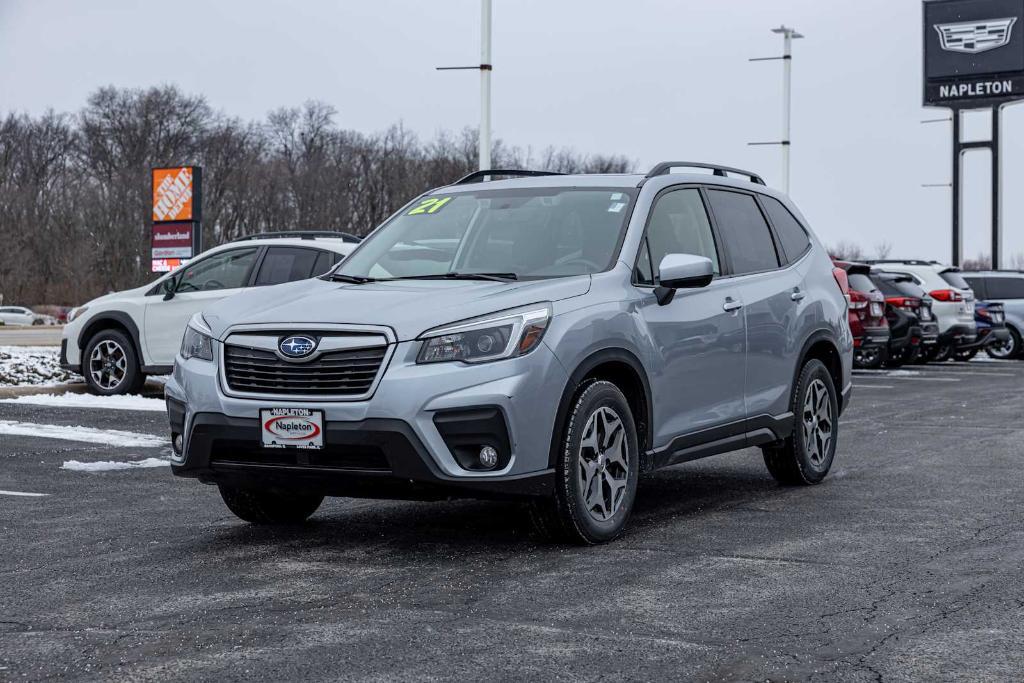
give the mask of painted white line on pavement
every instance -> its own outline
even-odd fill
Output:
[[[896,387],[894,385],[872,384],[854,384],[854,388],[859,389],[892,389]]]
[[[21,497],[44,497],[50,494],[39,493],[21,492],[0,490],[0,495],[12,496]]]
[[[0,420],[0,434],[14,435],[45,438],[102,444],[118,447],[158,447],[169,445],[166,438],[146,434],[115,430],[106,430],[80,426],[68,426],[28,423]]]
[[[903,380],[914,381],[924,381],[947,382],[952,382],[956,383],[961,381],[960,379],[949,377],[930,377],[922,376],[920,377],[900,377],[899,379]]]

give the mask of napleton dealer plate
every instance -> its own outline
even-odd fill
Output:
[[[268,448],[287,448],[322,449],[324,444],[323,430],[324,420],[322,411],[299,408],[270,408],[260,410],[261,436],[262,446]]]

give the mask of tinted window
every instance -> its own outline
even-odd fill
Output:
[[[647,241],[645,238],[641,245],[636,264],[634,274],[635,279],[638,284],[653,284],[653,273],[651,268],[649,251],[647,245]]]
[[[255,284],[258,286],[279,284],[308,278],[312,276],[314,265],[321,251],[311,249],[292,247],[270,247],[260,267]]]
[[[943,280],[953,287],[960,289],[969,289],[970,287],[966,281],[965,281],[960,272],[950,270],[939,273]]]
[[[1016,278],[996,277],[986,279],[987,289],[987,297],[994,300],[1007,299],[1019,299],[1024,298],[1024,278]]]
[[[709,190],[708,195],[735,274],[749,273],[773,269],[779,267],[779,261],[769,228],[753,197],[736,192]]]
[[[810,246],[810,240],[805,230],[784,205],[774,198],[762,196],[762,202],[776,231],[788,261],[792,262],[799,258]]]
[[[988,298],[986,282],[983,278],[965,275],[964,278],[973,290],[977,299],[982,299]]]
[[[646,248],[649,254],[651,270],[656,271],[665,255],[674,253],[681,254],[690,254],[707,257],[711,260],[716,274],[720,273],[719,261],[710,222],[699,191],[695,189],[685,189],[668,192],[659,198],[652,212],[646,235]],[[649,284],[651,280],[643,281]]]
[[[314,276],[322,275],[332,268],[340,259],[340,256],[334,252],[322,251],[318,255],[311,274]]]
[[[867,274],[860,273],[848,273],[849,288],[854,290],[867,293],[877,289],[874,283]]]
[[[921,298],[927,296],[926,292],[918,285],[914,281],[907,277],[900,277],[897,279],[890,277],[881,277],[879,278],[872,278],[886,296],[904,296]]]
[[[257,248],[228,250],[202,259],[184,268],[179,275],[176,292],[204,291],[245,287],[258,252]]]

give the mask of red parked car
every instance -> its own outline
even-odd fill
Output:
[[[888,344],[890,339],[890,329],[885,314],[885,298],[875,285],[869,276],[871,265],[834,260],[834,264],[846,271],[849,287],[849,297],[850,301],[848,315],[850,328],[854,338],[854,366],[858,368],[880,368],[886,360]]]

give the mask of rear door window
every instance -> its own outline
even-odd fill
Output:
[[[794,262],[804,254],[810,246],[810,240],[807,233],[798,221],[782,203],[772,197],[761,196],[762,203],[775,229],[783,248],[787,262]]]
[[[995,300],[1012,299],[1024,299],[1024,278],[1000,277],[986,278],[987,298]]]
[[[298,247],[269,247],[260,267],[255,284],[261,286],[280,284],[310,278],[314,274],[313,270],[317,260],[322,252],[318,250]]]
[[[756,202],[752,196],[743,193],[709,189],[708,195],[720,233],[730,260],[734,274],[754,273],[778,268],[780,263],[769,227]]]

